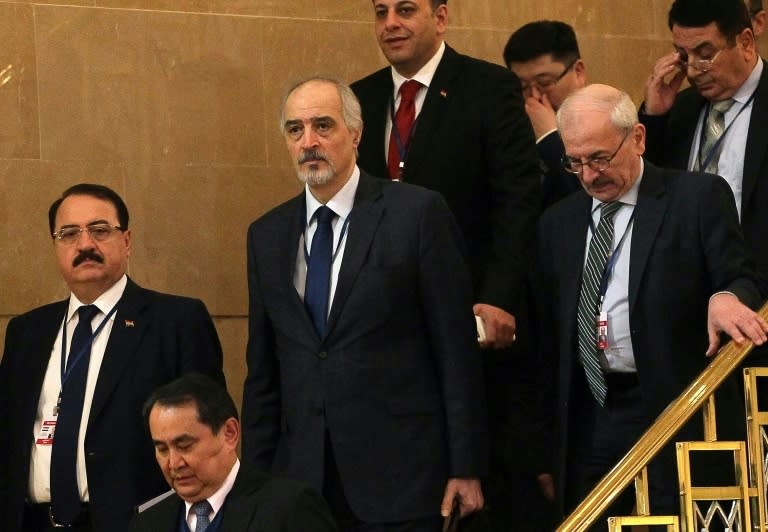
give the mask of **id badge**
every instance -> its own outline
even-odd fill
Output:
[[[53,445],[54,436],[57,420],[56,416],[43,418],[41,425],[40,430],[36,439],[36,445]]]
[[[597,326],[597,350],[604,350],[608,348],[608,318],[606,312],[600,312],[597,318],[596,324]]]

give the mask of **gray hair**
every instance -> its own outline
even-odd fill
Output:
[[[336,78],[320,76],[312,76],[296,82],[290,86],[283,96],[280,111],[280,117],[279,128],[282,133],[285,123],[285,108],[287,100],[295,90],[308,83],[313,82],[318,82],[327,83],[335,86],[340,97],[342,106],[342,113],[344,121],[348,129],[355,131],[361,131],[363,123],[360,103],[351,88],[346,84]]]
[[[609,115],[611,123],[618,131],[628,131],[638,123],[638,114],[634,103],[627,93],[616,88],[607,85],[593,84],[576,91],[564,100],[557,113],[557,125],[559,130],[569,126],[578,120],[577,115],[579,110],[589,109],[604,112]]]

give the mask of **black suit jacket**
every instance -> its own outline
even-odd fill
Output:
[[[205,372],[223,383],[221,347],[210,317],[203,303],[198,300],[159,293],[141,288],[129,279],[117,310],[96,385],[85,438],[85,451],[91,514],[95,530],[126,531],[134,506],[166,490],[167,486],[157,466],[153,446],[144,426],[141,413],[143,402],[154,389],[189,371]],[[5,420],[0,434],[0,520],[9,532],[20,531],[28,485],[33,429],[42,384],[54,342],[60,330],[68,299],[38,308],[11,320],[7,328],[4,354],[0,368],[0,410]]]
[[[754,259],[757,277],[762,296],[768,298],[768,248],[765,244],[765,236],[768,225],[768,133],[768,65],[764,60],[762,74],[755,93],[748,134],[744,142],[744,163],[742,191],[741,224],[747,246]],[[646,158],[661,166],[683,169],[687,166],[699,116],[707,102],[693,87],[679,93],[669,114],[657,116],[640,115],[640,120],[647,128]]]
[[[362,173],[350,217],[346,245],[330,314],[328,336],[319,338],[292,281],[306,217],[304,192],[253,222],[248,233],[249,316],[248,367],[243,410],[243,458],[263,470],[271,469],[306,482],[321,492],[323,484],[325,434],[329,435],[348,502],[358,518],[370,522],[402,521],[437,514],[448,477],[475,477],[486,473],[487,449],[482,380],[474,326],[470,280],[454,219],[438,194],[419,187],[376,179]]]
[[[270,476],[256,471],[245,464],[241,463],[235,482],[222,508],[221,532],[330,532],[338,530],[334,522],[326,503],[316,492],[297,482]],[[174,494],[136,516],[131,524],[130,532],[177,532],[182,514],[185,508],[184,501]]]
[[[516,315],[520,311],[522,289],[540,205],[540,173],[532,127],[525,113],[518,78],[503,67],[462,55],[447,46],[436,71],[417,121],[404,168],[403,180],[438,191],[444,196],[458,222],[468,247],[477,301],[500,307]],[[388,66],[351,85],[361,103],[364,127],[358,163],[362,169],[377,177],[387,177],[385,130],[393,92],[391,71]]]
[[[558,131],[553,131],[537,143],[537,149],[543,166],[544,176],[542,184],[542,207],[546,209],[561,199],[582,188],[576,175],[565,170],[562,164],[562,159],[565,153],[563,142]]]
[[[646,162],[635,210],[630,252],[630,274],[628,292],[632,344],[648,425],[710,362],[704,355],[708,344],[706,324],[709,297],[717,291],[726,290],[733,292],[747,305],[756,306],[760,300],[739,226],[732,193],[727,183],[719,176],[660,169]],[[551,323],[550,334],[543,337],[540,358],[552,362],[557,393],[552,394],[551,412],[556,412],[555,428],[559,444],[555,471],[559,472],[561,490],[567,481],[564,477],[569,423],[579,422],[569,418],[569,407],[576,393],[572,388],[577,372],[583,373],[577,350],[577,311],[592,201],[586,193],[578,192],[557,204],[542,216],[538,250],[539,292],[542,304],[542,323]],[[733,388],[724,387],[723,392],[733,393]]]

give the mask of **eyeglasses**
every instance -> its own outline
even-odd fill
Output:
[[[625,134],[621,142],[615,151],[610,156],[594,157],[588,158],[585,162],[577,158],[573,158],[565,154],[562,159],[562,164],[566,171],[576,174],[581,174],[585,165],[594,171],[600,173],[604,172],[610,165],[612,161],[618,153],[626,140],[631,130],[630,128]]]
[[[678,62],[678,66],[683,72],[687,71],[689,67],[701,72],[707,72],[713,68],[715,61],[724,49],[718,50],[713,57],[706,59],[699,59],[691,61],[688,60],[688,54],[678,48],[677,51],[680,56],[680,61]]]
[[[579,58],[575,58],[571,62],[567,64],[563,71],[558,76],[543,74],[538,78],[532,81],[528,82],[521,80],[521,87],[523,92],[529,91],[534,85],[539,91],[546,92],[550,90],[561,80],[566,76],[568,72],[572,69]]]
[[[64,245],[73,245],[79,240],[80,236],[83,232],[87,232],[92,240],[99,242],[107,241],[115,231],[125,231],[122,227],[105,223],[98,223],[82,227],[65,227],[56,232],[52,233],[52,237],[57,241]]]

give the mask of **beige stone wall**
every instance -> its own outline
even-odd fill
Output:
[[[66,296],[66,289],[55,267],[46,219],[48,206],[63,189],[77,182],[100,182],[115,188],[125,199],[132,215],[133,247],[129,274],[139,283],[150,288],[202,298],[213,315],[223,343],[229,388],[238,401],[242,391],[247,323],[245,232],[250,221],[300,190],[277,129],[276,116],[281,92],[290,81],[312,73],[331,74],[350,81],[384,65],[373,35],[370,0],[61,0],[60,4],[43,1],[0,2],[0,324],[0,342],[9,318],[33,307]],[[670,0],[450,0],[448,42],[460,51],[499,63],[508,34],[523,23],[540,18],[557,18],[571,23],[577,30],[591,80],[618,85],[640,100],[643,80],[656,57],[671,48],[665,19]]]

